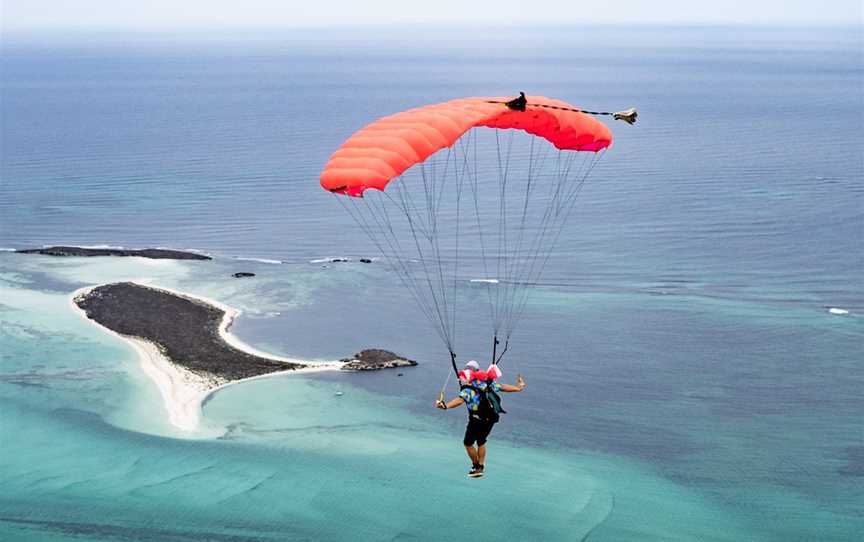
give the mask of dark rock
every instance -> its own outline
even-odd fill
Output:
[[[142,249],[90,248],[67,246],[54,246],[50,247],[17,250],[16,252],[26,254],[37,254],[53,256],[93,257],[104,256],[139,257],[154,259],[199,260],[211,260],[211,257],[202,254],[168,249]]]
[[[236,278],[252,277],[256,276],[255,273],[249,272],[237,272],[232,274],[233,277]]]
[[[219,328],[225,314],[222,310],[201,301],[157,289],[126,282],[99,286],[75,298],[74,302],[95,322],[122,335],[140,338],[155,344],[170,361],[204,377],[230,381],[303,367],[303,365],[252,355],[232,347],[220,337]]]
[[[362,263],[372,263],[372,259],[368,258],[361,258],[358,260]]]
[[[344,364],[341,370],[356,370],[360,371],[375,370],[398,367],[416,366],[417,362],[403,357],[389,351],[380,349],[366,349],[356,354],[352,357],[340,359]]]

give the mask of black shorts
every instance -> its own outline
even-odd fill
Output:
[[[492,421],[485,421],[470,416],[463,441],[465,446],[471,446],[476,442],[478,446],[486,443],[487,438],[496,422]]]

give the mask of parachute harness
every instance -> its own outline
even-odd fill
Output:
[[[382,253],[449,351],[453,373],[458,375],[456,348],[457,294],[470,297],[469,282],[483,284],[493,339],[491,362],[496,366],[509,349],[509,338],[525,311],[533,285],[537,285],[587,179],[605,153],[605,147],[597,152],[572,152],[557,149],[536,137],[527,135],[529,142],[515,146],[519,151],[514,158],[514,139],[518,130],[474,129],[389,181],[385,190],[361,191],[354,197],[335,197]],[[616,113],[586,111],[547,104],[529,104],[523,93],[511,101],[489,101],[520,112],[537,107],[610,116],[632,124],[636,118],[635,110]],[[522,168],[517,175],[525,182],[511,189],[514,165]],[[463,274],[482,270],[483,278],[469,281]],[[478,134],[494,133],[494,141],[479,142]],[[466,234],[476,241],[472,245],[464,243]],[[493,156],[491,167],[480,158]],[[449,370],[440,398],[450,379]],[[347,187],[330,189],[335,194]]]

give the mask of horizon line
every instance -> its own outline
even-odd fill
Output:
[[[638,20],[615,22],[605,20],[570,22],[563,23],[558,21],[533,21],[527,24],[514,21],[476,23],[465,21],[450,22],[422,21],[358,22],[336,22],[328,24],[266,25],[218,25],[136,26],[132,25],[106,26],[67,25],[12,27],[0,23],[0,29],[5,36],[14,33],[25,34],[52,32],[74,33],[95,32],[103,33],[122,32],[132,32],[146,34],[183,31],[196,33],[209,31],[270,32],[302,30],[318,31],[325,30],[354,30],[386,28],[395,31],[407,28],[454,29],[469,28],[492,29],[498,28],[543,29],[558,28],[560,29],[593,27],[608,28],[657,27],[694,28],[715,27],[730,27],[776,29],[822,29],[835,28],[864,29],[858,22],[835,21],[837,22],[819,21],[811,23],[778,20],[774,21],[749,21],[707,20],[688,21],[672,20]]]

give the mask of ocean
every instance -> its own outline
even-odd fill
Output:
[[[694,27],[418,28],[384,28],[169,34],[15,35],[4,37],[0,73],[0,247],[11,249],[58,244],[193,249],[213,255],[212,262],[55,258],[0,252],[0,538],[11,540],[436,540],[468,535],[479,540],[856,540],[864,530],[864,238],[864,66],[861,28]],[[381,115],[462,96],[515,95],[520,91],[557,97],[589,110],[640,109],[636,126],[610,122],[616,139],[586,184],[502,361],[506,381],[525,375],[526,392],[504,397],[507,413],[490,438],[487,476],[469,481],[461,440],[465,414],[432,408],[449,370],[449,353],[399,280],[379,257],[376,247],[317,181],[323,165],[345,137]],[[231,331],[255,348],[301,359],[334,360],[368,347],[388,348],[420,362],[400,372],[277,376],[226,388],[204,404],[202,431],[190,435],[171,426],[159,391],[143,372],[131,348],[75,314],[68,300],[79,287],[144,277],[159,285],[213,298],[243,311]],[[466,311],[459,319],[460,356],[488,356],[489,333],[477,300],[479,272],[466,274],[458,292]],[[257,273],[253,279],[233,279],[238,270]],[[353,261],[321,264],[332,256]]]

